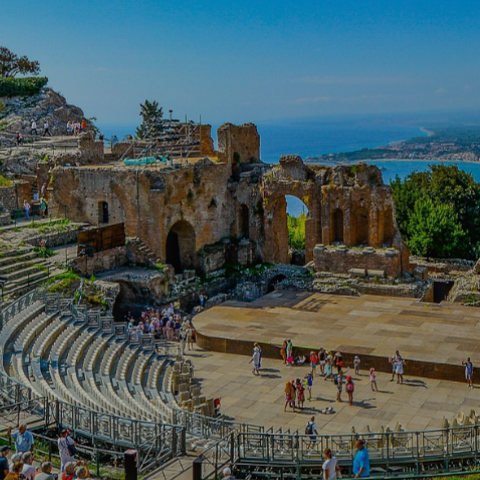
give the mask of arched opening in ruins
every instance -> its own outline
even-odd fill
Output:
[[[195,264],[196,252],[195,247],[196,243],[195,236],[195,232],[191,224],[184,220],[182,220],[177,222],[171,227],[166,239],[166,262],[174,267],[176,273],[181,273],[186,269],[195,269]]]
[[[99,223],[109,223],[109,212],[108,203],[105,201],[102,201],[98,202],[98,217]]]
[[[355,240],[354,245],[369,245],[369,211],[363,207],[358,209],[353,212],[353,221],[355,236]]]
[[[249,211],[248,207],[244,204],[241,204],[239,208],[238,223],[238,232],[239,236],[245,238],[249,238]]]
[[[343,216],[343,211],[338,208],[334,211],[333,216],[333,242],[342,243],[343,243],[344,239],[343,234],[344,225]]]
[[[305,265],[306,230],[306,225],[309,214],[308,208],[302,200],[297,197],[290,195],[285,195],[286,205],[286,216],[288,236],[289,259],[291,264],[300,265]]]
[[[279,274],[275,276],[268,282],[267,289],[267,293],[269,293],[275,290],[277,286],[277,284],[286,279],[285,275],[281,274]]]

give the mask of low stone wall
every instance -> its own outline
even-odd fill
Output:
[[[366,270],[365,274],[373,275],[369,271],[383,271],[387,276],[392,277],[398,276],[406,270],[403,256],[400,251],[394,248],[380,249],[375,249],[371,247],[359,248],[360,247],[350,248],[343,245],[335,247],[318,244],[313,250],[315,270],[320,271],[347,273],[352,269]],[[378,273],[373,272],[374,275]]]
[[[40,235],[30,238],[27,243],[33,246],[40,246],[44,240],[46,247],[50,248],[78,242],[77,241],[77,236],[80,229],[75,229],[67,232],[63,232],[47,234]]]
[[[416,360],[406,359],[405,372],[406,376],[414,376],[444,380],[465,382],[464,369],[461,365],[457,365]],[[230,353],[251,356],[252,354],[254,342],[247,340],[241,340],[209,336],[197,330],[197,345],[201,348],[208,350],[224,353]],[[366,370],[372,367],[381,372],[392,373],[392,367],[387,358],[366,353],[362,353],[361,348],[356,351],[342,351],[345,366],[353,368],[353,360],[355,355],[360,356],[362,368]],[[262,349],[262,356],[268,358],[274,358],[281,362],[281,358],[280,351],[281,345],[263,342],[258,342]],[[294,346],[294,355],[304,354],[307,359],[311,350],[319,351],[319,346]],[[304,367],[309,366],[308,360]]]
[[[0,187],[0,210],[2,207],[6,210],[9,211],[13,210],[17,208],[16,201],[15,186],[9,187]]]
[[[94,253],[92,257],[82,256],[75,258],[70,264],[73,270],[87,276],[100,272],[113,269],[113,268],[125,265],[128,263],[127,254],[127,246],[121,246],[110,249]]]

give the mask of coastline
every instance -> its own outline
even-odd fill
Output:
[[[373,164],[377,162],[410,162],[427,163],[431,162],[444,163],[452,163],[459,164],[464,163],[469,164],[480,165],[480,161],[464,160],[453,160],[431,159],[419,159],[397,158],[368,159],[364,160],[348,161],[312,161],[307,158],[305,160],[308,164],[321,165],[327,165],[331,166],[340,165],[353,165],[359,163],[366,163]]]
[[[420,130],[425,133],[429,137],[433,136],[435,133],[434,131],[430,130],[429,130],[425,127],[421,126],[423,127],[420,127]]]

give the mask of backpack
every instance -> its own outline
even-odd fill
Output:
[[[310,422],[308,422],[305,429],[305,434],[311,435],[312,433],[313,435],[313,424]]]
[[[340,377],[339,375],[335,375],[334,378],[334,383],[335,385],[339,385],[340,383]]]
[[[347,386],[347,390],[348,392],[352,392],[354,391],[354,387],[353,383],[348,383]]]

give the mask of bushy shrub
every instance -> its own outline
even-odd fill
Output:
[[[17,78],[7,77],[5,78],[0,78],[0,97],[29,96],[37,94],[48,82],[48,77],[33,77]]]

